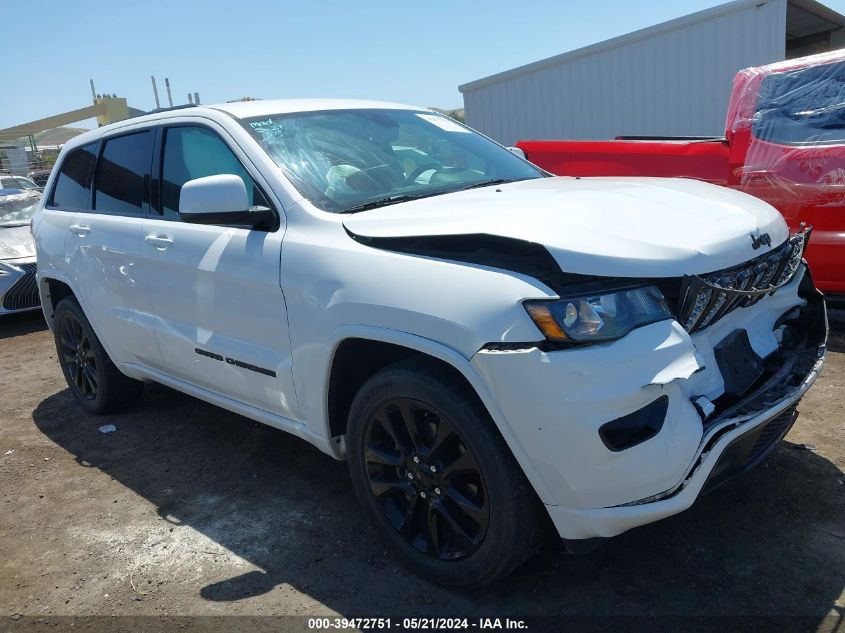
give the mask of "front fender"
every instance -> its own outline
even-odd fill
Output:
[[[325,361],[314,375],[322,376],[323,392],[319,414],[321,432],[326,438],[331,436],[328,405],[328,391],[333,359],[338,348],[343,341],[350,339],[364,339],[401,346],[432,357],[449,364],[462,374],[473,388],[490,415],[526,476],[543,502],[547,504],[554,504],[553,499],[496,401],[487,383],[467,358],[457,351],[438,342],[398,330],[362,325],[345,325],[335,329],[330,338],[331,352],[324,357]],[[340,441],[332,444],[335,450],[335,457],[342,458],[345,454],[345,447]],[[316,427],[316,420],[309,415],[309,422]]]

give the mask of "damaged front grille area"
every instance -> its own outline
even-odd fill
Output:
[[[795,410],[800,399],[815,379],[823,364],[827,338],[827,321],[823,296],[814,288],[809,272],[802,280],[798,290],[799,296],[807,302],[805,306],[793,308],[779,318],[774,329],[781,331],[782,341],[779,350],[765,359],[766,373],[752,391],[739,400],[717,410],[713,418],[705,421],[703,441],[697,457],[682,481],[666,491],[617,507],[641,505],[669,498],[683,490],[696,475],[710,453],[724,436],[753,420],[758,420],[768,411],[782,409],[762,425],[754,426],[748,453],[741,465],[743,471],[758,462],[786,432],[797,414]],[[717,481],[708,481],[708,490],[717,485]],[[775,424],[767,431],[770,424]]]
[[[782,245],[768,253],[735,267],[703,275],[691,275],[683,277],[676,312],[677,319],[690,334],[710,326],[735,309],[752,305],[790,281],[800,266],[811,228],[807,227],[794,235]]]

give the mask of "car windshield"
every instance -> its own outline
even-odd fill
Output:
[[[39,194],[31,192],[21,192],[4,195],[0,195],[0,227],[16,226],[25,225],[29,223],[40,198]]]
[[[458,191],[469,188],[543,177],[545,173],[502,147],[450,118],[426,111],[382,109],[353,109],[267,115],[242,120],[243,125],[286,174],[302,195],[318,208],[334,213],[349,213],[403,201]]]
[[[18,187],[25,190],[32,189],[37,189],[39,186],[27,178],[17,177],[14,180]]]

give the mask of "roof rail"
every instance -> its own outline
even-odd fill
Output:
[[[170,107],[163,107],[154,109],[147,112],[142,112],[138,114],[132,116],[128,118],[131,118],[165,112],[176,110],[191,108],[197,107],[200,104],[183,104]]]

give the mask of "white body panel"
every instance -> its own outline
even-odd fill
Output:
[[[146,242],[142,244],[140,284],[150,290],[155,318],[154,331],[161,351],[160,362],[151,363],[152,367],[205,389],[214,390],[225,384],[227,396],[261,409],[287,417],[296,416],[297,410],[292,380],[289,341],[284,297],[279,282],[279,263],[283,233],[264,233],[235,228],[194,225],[157,219],[143,221],[143,236],[163,237],[171,242],[167,247]],[[258,367],[276,374],[272,376],[246,370],[231,363],[199,354],[198,349]]]
[[[562,353],[544,353],[536,349],[507,353],[480,351],[471,361],[488,384],[512,386],[506,390],[497,390],[494,397],[540,471],[540,475],[556,493],[555,504],[575,508],[611,507],[667,491],[667,482],[679,482],[692,464],[703,441],[702,422],[690,399],[698,394],[716,398],[725,388],[711,349],[735,328],[747,329],[752,348],[763,357],[778,347],[772,325],[791,306],[802,302],[795,294],[800,275],[783,292],[762,301],[758,310],[739,309],[735,319],[725,319],[692,337],[674,321],[663,321],[635,330],[625,337],[603,347],[591,346]],[[665,394],[670,396],[670,407],[663,430],[651,440],[620,452],[609,452],[599,438],[598,429],[604,423],[643,406]]]
[[[70,223],[66,245],[66,258],[72,279],[86,279],[76,294],[90,321],[99,334],[115,363],[156,363],[160,357],[153,328],[153,314],[149,286],[138,281],[141,244],[141,219],[94,213],[74,213]]]
[[[69,264],[66,249],[69,234],[68,229],[74,217],[74,213],[53,210],[40,207],[33,217],[32,222],[32,230],[35,237],[37,255],[42,269],[39,279],[55,279],[70,286],[73,279],[72,270]],[[53,310],[49,299],[49,288],[41,281],[39,288],[42,301],[41,306],[48,324],[52,324]]]
[[[740,264],[756,256],[749,234],[768,233],[774,246],[787,239],[786,224],[773,208],[754,198],[699,182],[649,179],[543,179],[432,197],[350,215],[324,213],[305,200],[233,116],[257,116],[286,111],[394,105],[321,100],[304,102],[254,102],[155,114],[94,131],[68,143],[65,152],[118,130],[162,124],[202,123],[217,130],[269,197],[280,215],[280,229],[270,232],[184,223],[156,217],[121,218],[40,208],[35,220],[42,297],[53,280],[66,284],[77,297],[114,362],[129,376],[157,381],[265,423],[290,431],[338,458],[344,457],[344,438],[332,435],[327,394],[335,351],[348,338],[396,344],[432,356],[456,368],[477,393],[541,500],[546,503],[562,537],[608,536],[683,509],[694,500],[717,456],[713,450],[682,492],[669,500],[619,508],[684,483],[708,436],[689,398],[703,394],[714,399],[725,390],[712,350],[733,329],[746,329],[753,349],[763,357],[779,348],[773,325],[789,308],[805,304],[796,294],[800,275],[780,291],[692,336],[671,318],[636,329],[614,342],[543,352],[536,344],[543,337],[523,306],[523,300],[556,298],[549,286],[527,275],[496,268],[374,248],[349,236],[384,238],[474,234],[502,236],[544,245],[564,272],[619,277],[670,277],[709,272]],[[668,416],[655,438],[615,454],[600,442],[596,428],[661,396],[669,396]],[[492,350],[489,344],[514,344],[525,349]],[[44,313],[51,322],[51,301],[45,301]]]
[[[773,207],[753,196],[695,180],[647,178],[577,178],[557,177],[513,183],[420,200],[357,214],[343,222],[354,234],[373,237],[472,234],[493,234],[543,244],[557,261],[563,271],[582,274],[660,277],[705,273],[737,265],[757,255],[748,236],[754,232],[768,232],[776,245],[785,241],[788,232],[782,217]]]

